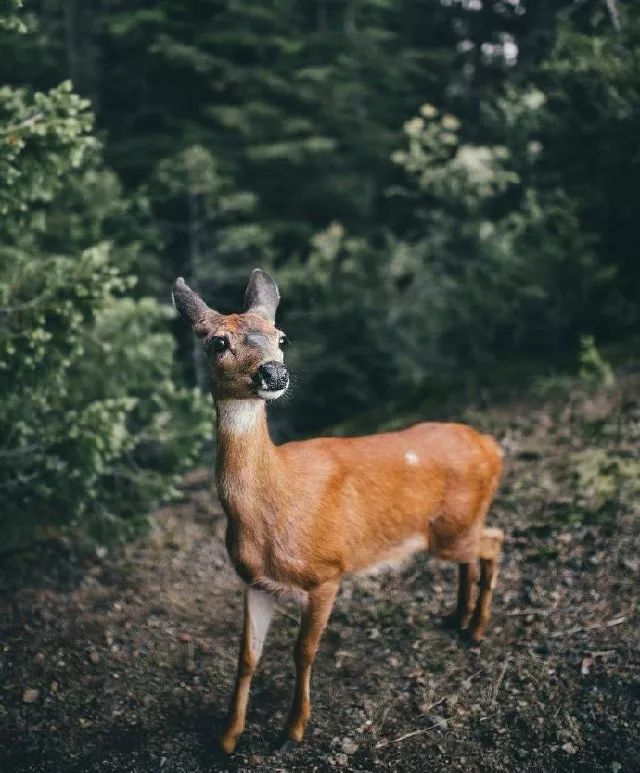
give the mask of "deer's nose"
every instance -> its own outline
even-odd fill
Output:
[[[280,390],[287,388],[289,381],[289,373],[287,367],[282,363],[275,361],[270,361],[260,366],[255,374],[254,380],[259,389]]]

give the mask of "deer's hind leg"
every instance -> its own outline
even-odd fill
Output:
[[[479,560],[480,564],[479,595],[470,624],[470,637],[475,642],[479,642],[482,638],[484,631],[489,619],[493,592],[497,580],[498,566],[504,538],[504,534],[500,528],[485,528],[481,536]]]
[[[473,604],[474,598],[474,589],[477,578],[477,564],[474,562],[463,562],[458,565],[458,581],[457,600],[455,610],[450,614],[445,617],[445,621],[448,626],[462,630],[468,627],[474,608]]]

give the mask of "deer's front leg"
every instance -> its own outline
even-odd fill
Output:
[[[267,632],[274,612],[275,598],[267,592],[250,587],[245,590],[243,630],[236,682],[225,731],[220,742],[223,751],[230,754],[234,751],[238,737],[244,729],[247,706],[251,681],[258,664]]]
[[[329,618],[339,586],[339,581],[330,581],[309,592],[307,604],[303,612],[299,633],[294,652],[296,667],[296,682],[293,700],[285,730],[286,738],[297,742],[301,741],[311,713],[310,696],[310,686],[311,670],[316,654],[320,638]]]

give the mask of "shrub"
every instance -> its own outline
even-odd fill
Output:
[[[0,274],[0,551],[15,548],[33,539],[65,528],[85,533],[101,540],[130,536],[145,522],[148,511],[160,500],[172,494],[177,475],[191,463],[198,450],[205,414],[204,401],[195,391],[179,387],[173,380],[173,345],[167,322],[174,312],[153,299],[124,297],[135,285],[130,266],[141,255],[139,246],[122,240],[133,206],[124,201],[116,177],[102,166],[98,143],[91,134],[92,118],[87,104],[65,83],[46,93],[0,88],[0,173],[6,185],[1,197]]]

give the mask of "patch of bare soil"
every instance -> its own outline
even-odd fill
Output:
[[[221,757],[215,747],[233,682],[241,617],[241,586],[229,565],[223,543],[225,522],[206,472],[187,476],[184,501],[160,510],[153,534],[116,554],[87,560],[59,547],[41,549],[30,558],[1,567],[0,771],[93,771],[328,770],[634,771],[640,769],[640,633],[639,626],[640,524],[637,504],[615,489],[627,483],[614,475],[613,494],[602,504],[589,488],[590,452],[597,447],[606,455],[595,472],[609,485],[611,459],[637,462],[640,450],[640,408],[628,391],[559,406],[512,405],[508,411],[471,415],[473,422],[497,432],[507,452],[510,467],[490,519],[509,534],[494,603],[493,623],[480,649],[475,651],[440,624],[440,617],[452,608],[456,568],[419,555],[397,573],[345,581],[318,657],[313,680],[314,713],[305,742],[291,751],[274,752],[292,689],[292,650],[298,613],[294,604],[281,603],[252,692],[247,729],[232,759]]]

